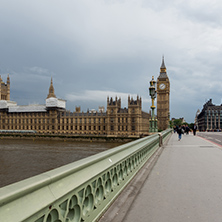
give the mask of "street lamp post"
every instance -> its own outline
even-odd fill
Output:
[[[157,125],[157,119],[155,117],[154,112],[155,108],[154,101],[156,97],[156,81],[154,80],[154,76],[152,76],[152,80],[150,81],[149,94],[151,98],[152,102],[151,108],[152,112],[150,122],[149,132],[158,132]]]

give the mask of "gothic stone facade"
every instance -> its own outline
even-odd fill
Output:
[[[9,74],[7,78],[7,83],[4,83],[1,77],[0,75],[0,100],[10,100],[10,81]]]
[[[197,124],[199,131],[221,131],[222,127],[222,105],[219,105],[217,106],[212,103],[212,98],[203,105],[203,108],[200,113],[199,111],[196,118]]]
[[[46,105],[40,105],[18,106],[16,103],[9,100],[10,96],[10,91],[9,93],[9,97],[1,97],[0,104],[0,130],[8,131],[9,130],[33,130],[41,134],[58,134],[79,135],[90,136],[123,137],[139,137],[142,135],[147,135],[149,131],[149,124],[150,114],[142,111],[142,103],[141,98],[137,97],[135,101],[133,98],[128,97],[128,108],[121,108],[121,99],[116,97],[114,101],[113,97],[107,99],[107,111],[102,110],[98,112],[93,111],[81,112],[79,107],[76,108],[75,112],[70,112],[65,109],[65,101],[55,97],[53,84],[51,79],[51,83],[49,89],[49,93],[46,100]],[[7,87],[10,83],[9,76],[8,78],[7,84],[3,84]]]

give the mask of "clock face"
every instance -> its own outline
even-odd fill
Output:
[[[162,83],[162,84],[159,85],[159,87],[161,90],[165,89],[166,85]]]

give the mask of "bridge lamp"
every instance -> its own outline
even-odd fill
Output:
[[[152,114],[150,122],[150,126],[149,131],[151,132],[155,132],[159,131],[157,129],[157,120],[155,118],[154,112],[155,108],[154,101],[156,97],[156,81],[154,80],[154,76],[152,76],[152,80],[150,81],[149,94],[151,98],[152,102],[151,108],[152,112]]]
[[[149,93],[152,99],[155,99],[156,97],[156,81],[154,80],[154,76],[152,76],[152,80],[150,82]]]

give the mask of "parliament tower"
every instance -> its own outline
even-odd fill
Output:
[[[4,83],[1,77],[0,75],[0,100],[5,100],[9,101],[10,99],[10,80],[9,75],[8,73],[7,79],[7,83]]]
[[[167,75],[166,68],[164,61],[164,56],[162,59],[162,64],[160,68],[160,73],[157,79],[157,110],[158,128],[160,130],[164,130],[168,128],[169,122],[169,116],[170,112],[169,108],[170,102],[170,83],[169,79]]]

